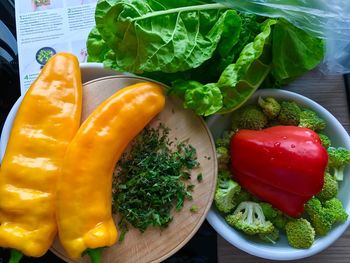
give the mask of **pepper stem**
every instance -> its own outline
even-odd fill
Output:
[[[23,256],[23,255],[20,251],[13,249],[11,249],[10,254],[10,256],[9,263],[16,263],[20,262],[20,261]]]
[[[87,252],[87,253],[90,257],[92,263],[101,263],[101,256],[104,248],[102,246],[101,248],[89,249]]]

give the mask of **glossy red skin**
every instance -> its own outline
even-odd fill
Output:
[[[290,216],[296,217],[302,214],[304,205],[308,200],[322,189],[324,181],[324,174],[328,160],[327,152],[321,144],[319,136],[310,129],[293,126],[276,126],[259,131],[249,130],[241,130],[234,135],[231,140],[231,167],[234,175],[234,179],[249,191],[257,196],[262,200],[270,203],[274,206]]]

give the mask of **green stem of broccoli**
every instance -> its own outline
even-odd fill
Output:
[[[334,178],[338,181],[343,181],[344,173],[344,167],[339,167],[341,168],[334,168]]]

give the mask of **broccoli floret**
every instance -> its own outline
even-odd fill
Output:
[[[288,217],[281,212],[279,211],[277,216],[274,218],[270,220],[273,224],[274,226],[280,230],[285,231],[285,227],[289,219]]]
[[[266,234],[270,233],[275,229],[271,222],[266,220],[261,207],[258,203],[247,201],[239,204],[237,208],[235,209],[234,213],[229,215],[225,217],[227,223],[233,227],[244,232],[249,235],[262,234]]]
[[[250,201],[252,200],[252,196],[249,192],[242,188],[241,188],[240,192],[234,197],[234,201],[236,204],[237,205],[245,201]]]
[[[274,228],[272,232],[267,234],[259,234],[259,238],[263,241],[267,243],[270,243],[275,244],[276,242],[279,238],[279,230],[276,228]]]
[[[262,202],[260,203],[259,203],[263,211],[264,215],[266,219],[271,221],[274,218],[278,215],[278,210],[272,207],[272,205],[268,203]]]
[[[241,108],[234,113],[232,119],[232,130],[246,129],[255,130],[260,130],[264,128],[266,126],[268,122],[267,118],[263,112],[262,112],[258,106],[254,105],[248,105]]]
[[[288,242],[292,247],[305,249],[311,247],[314,241],[315,237],[315,231],[313,227],[311,226],[310,222],[303,218],[299,218],[291,221],[287,223],[285,228],[288,241]]]
[[[219,174],[218,179],[217,185],[214,198],[215,203],[218,210],[223,213],[227,213],[234,209],[237,203],[234,202],[234,196],[238,194],[239,193],[241,188],[239,184],[230,179],[229,172],[225,173],[225,172]]]
[[[343,180],[345,164],[346,165],[350,163],[350,151],[347,151],[349,150],[342,148],[338,148],[330,147],[327,149],[329,158],[328,165],[330,169],[331,167],[334,171],[334,178],[339,181]]]
[[[315,229],[316,234],[319,235],[326,235],[331,229],[334,221],[333,216],[333,215],[325,210],[322,206],[321,202],[316,198],[311,198],[305,205],[305,210],[306,212],[309,216],[312,224]]]
[[[270,121],[269,122],[267,126],[268,127],[273,127],[281,125],[277,119],[275,119]]]
[[[223,137],[218,138],[215,143],[216,143],[217,148],[218,147],[222,147],[229,148],[231,139],[235,132],[233,131],[225,131],[222,136]]]
[[[324,180],[324,184],[322,190],[315,196],[322,202],[324,202],[333,198],[337,196],[338,190],[338,183],[329,173],[325,173]]]
[[[321,133],[317,134],[319,135],[322,146],[327,149],[328,148],[331,146],[331,142],[330,138],[326,135]]]
[[[220,147],[216,148],[217,159],[219,170],[225,169],[226,168],[227,170],[228,163],[229,165],[230,157],[229,150],[225,147]]]
[[[334,222],[335,223],[343,223],[347,220],[348,216],[347,212],[344,209],[342,204],[340,200],[336,198],[332,198],[332,199],[326,201],[324,204],[325,209],[331,213],[333,214]]]
[[[297,126],[299,125],[300,117],[301,110],[297,103],[293,101],[283,101],[281,104],[281,108],[280,112],[278,116],[278,121],[283,125],[290,125]]]
[[[333,225],[337,223],[341,223],[346,221],[348,216],[341,203],[338,199],[334,198],[325,202],[323,207],[320,201],[316,198],[311,198],[305,205],[305,210],[310,217],[312,226],[314,227],[316,234],[322,236],[327,234],[331,229]]]
[[[326,126],[326,122],[317,115],[314,111],[308,110],[303,110],[300,114],[300,118],[299,127],[302,127],[310,129],[314,131],[321,130],[325,128]]]
[[[263,113],[267,116],[268,119],[274,119],[278,116],[280,112],[281,106],[277,100],[272,97],[267,97],[264,99],[261,97],[260,96],[258,100],[258,104],[262,109]]]

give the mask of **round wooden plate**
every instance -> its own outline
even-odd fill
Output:
[[[202,118],[199,117],[192,112],[183,108],[182,103],[179,99],[172,97],[167,97],[165,109],[152,121],[151,125],[154,126],[161,122],[171,129],[169,137],[174,140],[181,141],[186,140],[197,149],[197,156],[201,166],[192,172],[191,180],[194,185],[193,197],[192,201],[186,201],[182,210],[178,212],[173,211],[173,220],[167,228],[163,230],[152,228],[147,229],[144,233],[140,233],[140,231],[131,227],[123,242],[118,242],[113,246],[105,249],[102,258],[102,263],[155,262],[161,262],[176,252],[189,241],[197,231],[204,220],[211,205],[214,196],[217,174],[217,165],[215,151],[215,146],[210,132]],[[90,113],[102,102],[118,90],[124,87],[148,80],[138,77],[112,76],[93,80],[83,85],[83,107],[82,120],[85,120]],[[91,261],[86,255],[78,261],[72,261],[66,255],[57,238],[50,250],[64,260],[68,262],[82,262],[87,263]],[[203,178],[202,182],[198,182],[196,177],[198,173],[203,173]],[[195,214],[189,210],[195,204],[199,209]],[[114,215],[115,222],[118,223],[118,215]]]

